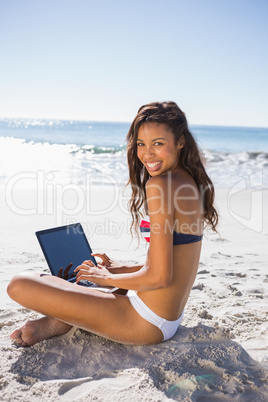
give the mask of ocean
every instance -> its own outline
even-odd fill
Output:
[[[51,183],[68,183],[80,185],[84,184],[89,180],[95,185],[101,184],[108,185],[116,183],[120,185],[126,184],[128,177],[128,170],[126,158],[126,147],[125,138],[131,123],[70,121],[34,119],[0,119],[0,184],[5,185],[12,180],[22,186],[29,186],[37,173]],[[240,184],[241,188],[253,186],[268,188],[268,129],[262,128],[224,127],[202,126],[190,126],[191,130],[205,156],[207,172],[214,183],[215,187],[230,188]]]

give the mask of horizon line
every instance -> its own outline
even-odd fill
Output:
[[[94,119],[90,120],[84,119],[73,119],[59,118],[37,117],[1,117],[0,115],[0,121],[3,120],[31,120],[56,121],[76,122],[93,123],[118,123],[129,124],[133,123],[131,121],[121,120],[98,120]],[[187,124],[191,127],[195,126],[212,127],[219,127],[240,128],[253,128],[268,129],[268,125],[266,126],[261,125],[259,126],[248,125],[248,126],[236,124],[234,125],[226,124],[228,125],[222,124],[198,123],[189,123],[189,120]]]

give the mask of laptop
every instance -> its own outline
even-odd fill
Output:
[[[96,265],[98,264],[92,254],[92,250],[84,232],[82,225],[78,223],[68,225],[39,231],[35,233],[44,255],[52,275],[59,276],[59,271],[62,267],[63,271],[64,279],[75,284],[76,280],[74,269],[86,260],[91,260]],[[82,280],[77,284],[80,285],[95,288],[100,291],[110,293],[118,289],[113,287],[102,287],[88,280]],[[73,264],[69,271],[67,267],[71,264]]]

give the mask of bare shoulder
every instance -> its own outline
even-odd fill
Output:
[[[175,201],[178,196],[184,196],[184,184],[188,183],[181,175],[176,172],[169,172],[164,175],[154,176],[149,179],[146,184],[146,194],[148,209],[151,214],[157,211],[162,214],[173,215],[175,205]],[[181,187],[183,194],[179,191]]]
[[[156,215],[161,214],[165,214],[170,204],[170,200],[173,199],[173,193],[169,175],[161,175],[152,177],[147,181],[146,186],[146,196],[148,211],[151,219],[156,218]]]
[[[168,173],[169,174],[151,177],[147,182],[146,185],[146,190],[147,202],[151,204],[150,201],[154,200],[153,204],[157,204],[157,200],[159,200],[159,203],[161,198],[161,203],[164,203],[173,198],[174,193],[174,189],[172,174]]]
[[[193,178],[189,173],[182,169],[180,169],[174,174],[173,183],[173,187],[175,190],[176,195],[180,194],[181,197],[186,197],[190,196],[194,194],[198,194],[198,188]]]
[[[160,189],[161,188],[165,189],[166,186],[167,188],[168,182],[171,179],[169,174],[165,175],[161,175],[152,177],[147,181],[146,186],[146,191],[155,191]]]
[[[168,191],[173,193],[179,190],[182,195],[188,195],[192,192],[197,190],[196,184],[192,177],[184,169],[179,169],[174,172],[169,172],[166,174],[152,177],[147,181],[146,186],[146,192],[153,193],[159,192],[159,190]]]

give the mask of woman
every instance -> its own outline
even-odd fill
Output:
[[[127,138],[127,150],[129,170],[129,183],[132,188],[132,196],[130,200],[130,209],[133,219],[132,228],[137,232],[143,209],[147,215],[141,220],[141,230],[150,245],[144,266],[126,266],[112,260],[104,254],[94,254],[103,260],[97,267],[90,261],[86,261],[75,269],[78,282],[85,278],[102,286],[110,286],[128,290],[126,294],[108,294],[92,289],[74,285],[57,277],[36,273],[25,273],[14,277],[8,287],[8,293],[11,298],[25,307],[36,311],[46,316],[34,321],[29,321],[21,328],[12,333],[10,337],[22,346],[29,346],[48,338],[68,332],[73,325],[120,343],[133,344],[155,344],[171,338],[176,332],[182,318],[184,309],[197,273],[202,241],[203,224],[208,223],[215,232],[218,218],[214,205],[214,187],[205,171],[196,142],[189,131],[185,115],[174,102],[150,103],[141,107],[130,128]]]

